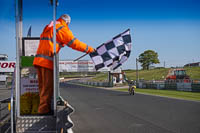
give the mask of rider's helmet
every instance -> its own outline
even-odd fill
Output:
[[[131,84],[134,84],[134,80],[131,80]]]

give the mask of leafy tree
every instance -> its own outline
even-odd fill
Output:
[[[158,57],[158,55],[155,51],[151,50],[146,50],[146,52],[145,50],[143,54],[142,52],[139,56],[139,57],[138,61],[142,64],[141,65],[144,70],[149,70],[150,65],[155,64],[156,64],[160,63]]]

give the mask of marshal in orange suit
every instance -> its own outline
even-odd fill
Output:
[[[50,113],[51,109],[51,99],[53,95],[53,52],[54,48],[53,43],[53,21],[45,27],[41,35],[40,36],[40,41],[35,58],[33,64],[37,70],[38,75],[39,87],[39,91],[40,101],[38,109],[38,113],[41,114],[46,114]],[[94,49],[86,44],[80,41],[75,37],[73,35],[68,26],[71,20],[70,16],[66,14],[63,14],[56,22],[56,52],[57,54],[60,50],[60,49],[66,46],[70,47],[75,50],[87,53],[90,53],[94,51]]]

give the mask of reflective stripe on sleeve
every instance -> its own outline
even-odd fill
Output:
[[[86,53],[88,50],[88,44],[84,52]]]
[[[76,40],[76,37],[74,37],[69,43],[68,41],[68,44],[65,44],[70,47],[72,43]]]
[[[57,32],[63,28],[65,26],[62,26],[57,29],[56,28],[56,32]]]
[[[48,40],[52,42],[53,44],[53,37],[51,38],[46,37],[42,37],[42,38],[39,39],[42,40]],[[62,44],[62,43],[56,41],[56,42],[60,47],[60,48],[64,47]],[[60,26],[57,30],[56,28],[56,32],[57,32],[63,28],[65,26]]]
[[[47,56],[42,54],[38,54],[34,57],[38,57],[45,58],[45,59],[53,61],[53,57]]]
[[[39,39],[42,40],[48,40],[52,42],[53,42],[53,38],[43,37]]]

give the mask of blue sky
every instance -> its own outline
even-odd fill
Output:
[[[69,26],[75,36],[80,40],[94,47],[96,47],[121,32],[129,28],[131,29],[132,40],[133,42],[132,52],[130,58],[123,66],[124,69],[135,69],[135,60],[143,51],[150,49],[157,52],[161,63],[155,66],[163,66],[165,61],[166,67],[177,66],[182,66],[187,63],[194,62],[200,62],[200,1],[198,0],[124,0],[120,1],[114,0],[103,0],[99,1],[95,0],[59,0],[59,5],[57,9],[57,18],[64,13],[70,14],[72,21]],[[29,26],[32,25],[32,36],[38,37],[42,31],[45,25],[49,23],[52,19],[52,8],[48,0],[24,0],[23,5],[23,36],[26,36]],[[9,55],[9,60],[15,60],[16,54],[15,47],[15,4],[14,0],[0,0],[0,32],[1,46],[0,53]],[[60,51],[60,59],[74,59],[82,55],[80,52],[74,51],[67,47],[66,47]],[[88,56],[83,59],[89,59]]]

